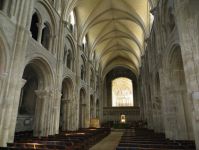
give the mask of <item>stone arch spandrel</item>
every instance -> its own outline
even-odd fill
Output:
[[[0,30],[0,72],[4,72],[8,73],[9,71],[9,64],[11,63],[10,60],[10,48],[7,41],[5,36],[3,32]]]
[[[37,23],[42,23],[43,21],[42,22],[42,17],[39,11],[35,8],[32,13],[32,17],[35,13],[37,15],[38,19],[39,22]]]

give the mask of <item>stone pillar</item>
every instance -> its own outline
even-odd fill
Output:
[[[67,100],[62,99],[62,116],[63,114],[62,119],[62,131],[66,131],[67,129]]]
[[[193,8],[195,2],[189,1],[185,1],[185,0],[181,2],[179,1],[174,1],[175,11],[174,16],[175,14],[175,19],[177,23],[181,49],[182,58],[184,69],[186,81],[188,96],[189,94],[189,103],[191,110],[190,109],[192,116],[193,132],[195,137],[196,149],[199,150],[199,122],[198,118],[199,118],[198,98],[194,97],[194,93],[199,91],[198,72],[198,39],[196,38],[197,34],[196,29],[198,25],[196,17],[196,12]],[[195,7],[197,8],[196,4]]]
[[[181,91],[176,91],[174,92],[177,98],[177,108],[178,106],[177,111],[178,118],[177,116],[178,120],[177,118],[179,125],[178,123],[179,136],[179,140],[188,140],[187,126],[186,123],[185,116],[184,107],[182,93]]]
[[[50,35],[47,35],[48,41],[48,51],[52,53],[52,41],[53,37],[52,34],[48,34]]]
[[[45,126],[44,126],[46,119],[45,120],[46,100],[46,96],[47,96],[49,91],[47,90],[36,90],[35,92],[38,97],[37,100],[36,104],[36,108],[35,113],[36,111],[35,118],[34,134],[34,136],[40,136],[38,137],[44,136]]]
[[[70,106],[71,100],[67,99],[63,99],[64,103],[66,103],[66,108],[64,113],[66,113],[66,121],[67,119],[66,124],[66,130],[69,131],[70,129],[70,122],[71,124],[70,116],[71,118]]]
[[[84,128],[88,127],[86,125],[87,121],[86,114],[86,104],[82,104],[82,117],[81,115],[82,119],[82,127]]]
[[[86,117],[85,115],[86,121],[86,126],[84,127],[88,128],[90,125],[90,100],[91,102],[90,95],[90,76],[91,68],[90,70],[91,66],[91,63],[93,62],[89,61],[88,60],[86,67],[87,65],[86,70],[86,80],[87,86],[86,99],[85,103],[87,104],[86,107]]]
[[[55,100],[54,97],[55,94],[54,91],[50,90],[48,96],[49,105],[48,106],[46,112],[48,113],[46,114],[49,119],[47,121],[48,123],[46,133],[47,137],[49,135],[53,135],[54,131],[53,133],[54,125],[51,123],[54,122],[54,113],[57,109],[57,107],[55,107],[54,100]]]
[[[5,90],[6,91],[7,84],[6,80],[7,81],[8,74],[3,72],[0,74],[0,90],[1,88],[0,97],[1,95],[0,104],[0,114],[4,113],[3,112],[3,106],[4,104],[3,103],[7,101],[5,98],[5,92],[6,94]],[[1,114],[0,117],[0,123],[1,121],[3,116]]]
[[[53,43],[52,49],[52,53],[55,57],[57,50],[56,51],[57,48],[57,36],[55,34],[53,37],[53,41],[52,39]]]
[[[14,10],[16,6],[16,0],[11,0],[11,4],[9,14],[9,16],[11,19],[14,14]],[[8,0],[6,0],[6,1],[7,1]]]
[[[22,1],[21,13],[20,13],[19,17],[20,19],[18,28],[16,28],[17,31],[14,38],[14,42],[15,46],[12,50],[13,54],[13,58],[10,63],[9,79],[8,85],[9,84],[5,94],[6,96],[7,103],[5,103],[3,107],[4,107],[2,115],[1,126],[0,130],[1,134],[0,141],[0,146],[6,146],[7,141],[8,142],[13,142],[16,123],[17,114],[19,102],[20,93],[21,89],[21,78],[23,71],[22,71],[24,63],[27,45],[27,41],[29,33],[25,31],[29,30],[27,28],[28,23],[27,19],[29,16],[29,10],[31,10],[32,2],[30,1]],[[5,1],[7,4],[7,0]]]
[[[94,118],[93,114],[94,112],[94,107],[91,106],[90,109],[90,127],[91,125],[92,121],[91,123],[92,118]]]
[[[43,28],[45,28],[45,25],[41,23],[38,23],[36,24],[38,28],[38,33],[37,40],[41,45],[41,41]]]
[[[95,90],[94,95],[94,102],[93,100],[94,105],[93,103],[94,107],[92,108],[94,108],[93,113],[93,118],[96,118],[96,106],[97,98],[97,94]]]

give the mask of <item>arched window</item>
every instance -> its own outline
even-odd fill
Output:
[[[91,69],[90,80],[90,87],[94,89],[94,76],[93,69]]]
[[[173,14],[172,13],[172,9],[169,10],[169,14],[170,26],[170,31],[172,32],[175,26],[175,18]]]
[[[82,45],[83,51],[86,49],[86,45],[87,41],[86,43],[86,37],[84,36]]]
[[[68,50],[67,59],[67,66],[70,70],[71,68],[71,56],[72,58],[71,52],[72,51]]]
[[[74,30],[75,22],[74,13],[75,12],[71,11],[69,20],[70,24],[69,27],[72,33]]]
[[[64,65],[65,63],[65,61],[67,53],[67,49],[65,47],[64,51],[63,60]]]
[[[50,28],[48,24],[49,23],[44,23],[45,27],[43,30],[42,35],[41,43],[45,49],[46,48],[48,51],[49,49],[50,40],[51,36],[50,38],[51,35],[50,32]]]
[[[81,69],[81,79],[84,80],[84,66],[82,64]]]
[[[99,80],[98,82],[99,78],[97,75],[96,82],[96,93],[98,91],[99,83],[98,84]]]
[[[38,34],[38,30],[37,23],[39,23],[38,17],[36,13],[34,13],[34,15],[32,17],[31,27],[30,30],[32,34],[32,38],[36,40],[37,42]]]
[[[92,89],[92,82],[93,78],[92,80],[93,76],[92,70],[91,68],[90,80],[90,86]]]

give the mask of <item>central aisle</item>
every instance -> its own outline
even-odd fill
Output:
[[[118,129],[111,131],[111,134],[106,137],[95,145],[88,150],[112,150],[118,145],[119,141],[125,130],[126,129]]]

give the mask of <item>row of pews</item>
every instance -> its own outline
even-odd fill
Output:
[[[180,140],[170,140],[167,138],[165,138],[165,134],[161,133],[156,133],[152,130],[151,130],[144,128],[138,128],[136,129],[126,129],[118,144],[115,149],[116,150],[169,150],[173,149],[184,150],[194,150],[196,149],[194,141]]]
[[[37,149],[42,150],[46,149],[57,150],[61,149],[68,150],[83,150],[88,149],[88,147],[95,144],[111,133],[111,132],[110,128],[87,128],[85,129],[80,129],[77,131],[71,132],[73,131],[64,132],[62,131],[58,134],[54,135],[50,135],[47,137],[36,137],[32,136],[28,133],[29,134],[24,133],[15,135],[14,142],[15,143],[7,143],[7,147],[0,147],[0,150],[30,150]]]

